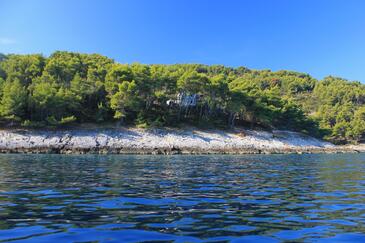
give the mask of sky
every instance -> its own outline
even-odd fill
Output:
[[[138,62],[148,64],[156,63],[163,64],[186,63],[219,64],[235,67],[242,66],[254,69],[289,70],[307,73],[319,79],[329,75],[365,82],[365,1],[361,0],[114,0],[0,0],[0,53],[41,53],[47,56],[57,50],[75,51],[85,53],[100,53],[123,63]]]

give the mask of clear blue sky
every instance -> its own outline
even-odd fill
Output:
[[[139,62],[144,63],[189,63],[222,64],[230,66],[245,66],[256,69],[270,69],[275,70],[286,69],[304,72],[320,78],[330,74],[354,80],[365,81],[365,0],[121,0],[117,1],[99,0],[0,0],[0,53],[41,53],[48,55],[56,50],[65,50],[89,53],[100,53],[123,63]]]

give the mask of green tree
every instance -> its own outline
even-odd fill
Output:
[[[177,87],[180,91],[187,92],[191,94],[199,93],[201,94],[205,94],[210,83],[209,78],[205,75],[194,71],[192,72],[188,72],[182,75],[180,79],[177,82]]]
[[[8,81],[3,84],[2,92],[3,94],[1,99],[0,108],[0,113],[3,118],[8,119],[14,121],[14,120],[18,121],[25,118],[26,114],[27,100],[27,92],[24,86],[22,86],[20,81],[16,80],[10,82]]]
[[[135,111],[137,107],[136,96],[136,84],[133,80],[132,82],[125,81],[118,85],[118,91],[114,94],[111,97],[110,104],[111,102],[111,108],[115,111],[114,118],[118,119],[123,122],[124,118],[127,116],[127,112],[128,110],[133,111]]]
[[[133,73],[128,65],[117,64],[113,64],[109,70],[108,71],[105,78],[105,84],[106,90],[110,96],[117,92],[119,88],[119,84],[120,84],[125,81],[132,81],[133,77]]]
[[[27,86],[31,83],[34,78],[41,76],[44,68],[45,62],[45,58],[40,55],[8,55],[0,64],[0,69],[2,69],[5,74],[3,78],[9,81],[17,80],[22,86]]]

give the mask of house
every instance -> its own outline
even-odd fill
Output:
[[[185,92],[181,92],[177,95],[177,99],[175,100],[167,100],[166,103],[169,106],[178,105],[176,106],[187,107],[195,107],[198,103],[202,96],[203,95],[195,94],[186,94]]]

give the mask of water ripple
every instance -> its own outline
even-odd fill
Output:
[[[145,241],[174,242],[356,242],[365,242],[365,154],[345,154],[341,155],[266,155],[244,156],[151,156],[86,155],[78,156],[54,155],[0,155],[0,242],[14,241],[29,242],[84,242],[88,241],[113,242],[141,242]]]

